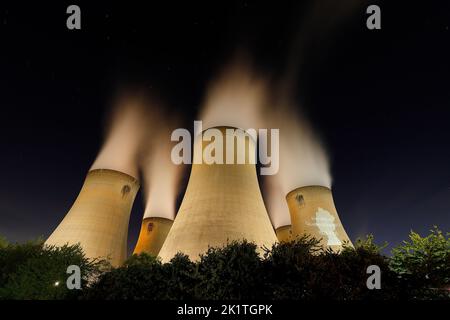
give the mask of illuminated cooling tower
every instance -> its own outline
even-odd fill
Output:
[[[266,246],[270,248],[276,241],[276,237],[263,202],[258,183],[254,161],[256,144],[254,140],[247,134],[243,134],[234,139],[234,146],[225,140],[234,138],[226,129],[234,130],[230,127],[216,127],[223,138],[223,159],[234,154],[234,164],[196,164],[196,159],[201,159],[202,152],[210,148],[210,142],[201,142],[201,139],[196,139],[194,146],[194,160],[187,189],[173,225],[159,254],[163,261],[168,261],[178,252],[182,252],[188,255],[192,260],[198,260],[200,254],[206,252],[209,246],[216,247],[225,246],[229,241],[246,239],[260,246]],[[245,161],[241,164],[237,164],[236,152],[238,143],[245,143]]]
[[[292,240],[291,227],[291,225],[287,225],[279,227],[275,230],[277,238],[279,242],[288,242]]]
[[[143,218],[141,229],[138,240],[135,248],[133,254],[139,254],[143,252],[150,254],[154,256],[157,256],[173,224],[173,220],[171,220],[166,218],[156,217]]]
[[[296,189],[290,192],[286,197],[291,217],[292,225],[292,234],[293,238],[306,234],[311,235],[318,239],[322,239],[321,243],[323,247],[328,247],[334,250],[339,250],[346,241],[351,245],[351,242],[344,229],[337,213],[333,200],[332,194],[330,188],[319,186],[308,186]]]
[[[80,243],[85,253],[88,258],[109,258],[112,265],[118,266],[126,259],[127,251],[127,238],[130,213],[139,185],[137,180],[131,176],[117,171],[105,169],[96,169],[88,173],[81,191],[72,207],[63,220],[47,240],[45,244],[60,246],[67,244],[73,244]]]

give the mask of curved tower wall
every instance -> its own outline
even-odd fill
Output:
[[[335,207],[331,190],[329,188],[321,186],[307,186],[298,188],[290,192],[286,197],[291,217],[292,227],[292,234],[293,238],[307,234],[313,236],[318,239],[322,239],[320,244],[325,248],[330,248],[336,251],[341,249],[345,241],[352,245],[351,241],[348,236],[341,222]]]
[[[133,254],[139,254],[144,252],[152,255],[157,256],[173,224],[173,220],[165,218],[157,217],[152,217],[148,218],[143,218],[142,224],[138,240],[134,250]]]
[[[277,240],[263,201],[259,186],[254,162],[256,146],[255,141],[247,134],[235,137],[234,150],[232,144],[226,143],[227,129],[236,129],[228,127],[217,127],[222,134],[224,159],[233,151],[236,159],[237,144],[245,141],[245,164],[193,164],[186,192],[173,225],[159,254],[163,261],[168,261],[178,252],[182,252],[188,255],[193,260],[199,259],[199,255],[207,251],[208,247],[221,247],[234,240],[247,240],[255,243],[259,246],[266,246],[270,248]],[[196,139],[194,146],[194,159],[199,159],[210,143]]]
[[[88,258],[107,258],[115,266],[119,266],[127,257],[127,240],[129,219],[133,203],[139,187],[137,179],[122,172],[106,169],[95,169],[88,173],[79,195],[68,213],[44,244],[62,246],[66,244],[80,244]]]
[[[292,239],[291,229],[291,225],[287,225],[279,227],[275,230],[277,238],[279,242],[290,242]]]

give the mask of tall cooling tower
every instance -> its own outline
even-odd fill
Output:
[[[271,247],[277,240],[263,201],[258,183],[254,161],[256,147],[256,143],[248,134],[240,135],[234,139],[234,147],[226,142],[226,137],[231,135],[226,129],[236,129],[229,127],[217,127],[223,137],[223,159],[231,155],[230,152],[234,152],[234,164],[198,164],[194,161],[185,195],[173,225],[159,254],[163,261],[168,261],[178,252],[182,252],[188,255],[192,260],[198,260],[200,254],[206,252],[209,246],[218,247],[226,245],[229,241],[245,239],[255,243],[259,246]],[[201,159],[201,153],[207,149],[209,142],[203,142],[197,138],[194,147],[194,159]],[[245,143],[245,164],[236,164],[236,155],[238,143]]]
[[[157,256],[173,224],[173,220],[165,218],[159,217],[151,217],[143,219],[141,228],[138,240],[135,248],[133,254],[139,254],[143,252],[156,256]]]
[[[275,230],[277,238],[279,242],[289,242],[292,240],[292,236],[291,225],[287,225],[279,227]]]
[[[295,189],[289,193],[286,197],[291,217],[292,225],[292,236],[295,237],[307,234],[321,240],[321,245],[326,248],[330,248],[335,251],[340,250],[346,240],[350,246],[352,244],[342,225],[336,210],[333,199],[331,189],[321,186],[308,186]]]
[[[108,258],[112,265],[118,266],[126,259],[128,227],[130,214],[135,197],[139,187],[138,181],[133,177],[121,172],[107,169],[96,169],[88,173],[81,191],[72,207],[63,220],[47,240],[45,244],[60,246],[67,244],[80,244],[88,258]]]

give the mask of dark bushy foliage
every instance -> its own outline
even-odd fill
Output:
[[[448,299],[450,295],[450,233],[444,234],[435,226],[427,237],[421,237],[419,234],[412,231],[409,236],[409,241],[404,241],[403,243],[392,250],[392,256],[390,260],[390,267],[395,272],[405,285],[408,298],[413,299]]]
[[[142,252],[140,255],[133,255],[122,266],[102,275],[97,282],[93,283],[85,292],[84,299],[97,299],[116,300],[120,299],[147,300],[187,300],[195,298],[195,290],[198,279],[196,268],[196,264],[189,260],[186,255],[178,254],[168,263],[164,264],[157,258]]]
[[[95,278],[100,271],[100,266],[103,262],[87,260],[84,255],[80,246],[76,245],[59,247],[44,246],[42,241],[36,241],[23,244],[9,244],[0,248],[0,299],[33,299],[37,300],[60,299],[72,299],[77,297],[82,292],[79,290],[68,290],[66,284],[66,280],[68,276],[66,272],[69,265],[76,265],[80,267],[81,271],[81,285],[85,286],[87,282]]]
[[[317,281],[312,287],[314,288],[314,299],[319,299],[324,298],[342,300],[380,300],[397,299],[401,283],[397,283],[397,277],[389,268],[389,259],[380,253],[383,248],[373,243],[373,236],[368,236],[366,240],[357,240],[354,248],[350,246],[346,245],[342,251],[338,254],[327,251],[320,255],[322,263],[317,275],[321,281]],[[379,266],[381,273],[381,290],[369,290],[367,286],[367,279],[372,274],[367,274],[367,268],[372,265]]]
[[[0,248],[4,248],[8,246],[8,242],[6,238],[0,235]]]
[[[90,286],[86,292],[84,298],[88,299],[103,300],[141,300],[145,299],[150,300],[154,300],[167,299],[166,292],[167,285],[162,263],[156,258],[144,253],[139,255],[133,255],[127,260],[123,266],[115,268],[101,276],[98,281]]]
[[[145,254],[131,256],[120,268],[105,268],[103,263],[86,260],[79,246],[66,246],[61,248],[45,247],[41,243],[28,243],[21,245],[0,245],[0,297],[4,299],[93,299],[182,300],[217,299],[250,300],[254,299],[277,300],[375,300],[410,299],[450,299],[449,291],[442,289],[449,285],[450,269],[449,259],[450,250],[448,237],[435,228],[430,235],[424,238],[412,232],[409,241],[393,250],[393,256],[389,258],[381,253],[383,247],[375,244],[372,236],[355,242],[355,247],[346,246],[338,253],[321,249],[318,240],[307,236],[301,237],[292,242],[277,244],[269,249],[265,247],[263,256],[259,255],[257,246],[248,242],[233,242],[222,248],[211,248],[196,262],[192,262],[186,255],[178,254],[168,263],[163,264],[158,258]],[[83,290],[68,291],[65,285],[66,269],[69,264],[79,265],[83,271]],[[366,283],[368,278],[367,269],[369,265],[377,265],[381,271],[381,290],[368,290]],[[54,286],[56,281],[61,281],[61,286]]]
[[[235,300],[244,299],[254,299],[259,297],[264,290],[265,276],[262,267],[261,259],[257,252],[257,248],[255,244],[245,241],[243,242],[233,242],[222,248],[211,248],[202,256],[198,265],[198,276],[199,282],[197,286],[197,297],[201,299],[215,300],[218,299],[231,299]]]
[[[264,263],[264,272],[268,278],[267,287],[265,291],[265,298],[274,299],[287,300],[309,299],[311,293],[309,289],[311,281],[314,281],[315,273],[319,265],[319,260],[317,254],[320,253],[319,244],[319,240],[305,236],[292,242],[286,243],[275,244],[270,251],[266,251]]]
[[[179,253],[169,262],[171,263],[164,264],[167,288],[167,298],[173,300],[191,300],[195,299],[197,294],[196,291],[199,281],[199,276],[197,272],[197,265],[190,260],[188,256]]]
[[[268,297],[273,299],[308,300],[335,299],[333,300],[389,299],[396,298],[392,288],[398,288],[394,284],[396,278],[389,268],[388,259],[380,253],[380,248],[373,244],[371,236],[367,241],[357,241],[355,248],[346,245],[340,253],[320,249],[318,240],[304,236],[292,242],[277,244],[266,255],[265,261],[267,273],[271,277],[269,286],[273,291]],[[370,265],[376,265],[380,267],[383,279],[383,290],[368,290],[366,282],[369,275],[365,272]]]

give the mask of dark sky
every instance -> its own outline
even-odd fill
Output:
[[[436,224],[444,231],[450,231],[450,8],[446,1],[375,1],[382,9],[382,30],[370,31],[365,27],[365,7],[358,8],[345,20],[340,19],[339,10],[319,10],[311,28],[311,1],[182,1],[168,1],[143,4],[128,2],[114,4],[98,1],[66,1],[18,3],[3,1],[0,5],[0,101],[1,112],[0,141],[0,233],[13,242],[49,235],[69,210],[79,191],[85,176],[101,145],[105,113],[117,89],[137,86],[159,95],[173,111],[185,115],[187,125],[191,127],[208,81],[237,48],[247,50],[260,68],[276,77],[283,73],[293,48],[300,43],[297,95],[312,123],[326,143],[331,159],[335,202],[342,221],[351,239],[371,232],[379,242],[387,241],[393,245],[406,238],[410,229],[424,233]],[[82,9],[82,31],[66,30],[66,7],[76,2]],[[135,204],[130,224],[129,243],[131,248],[136,241],[143,207],[141,193]]]

